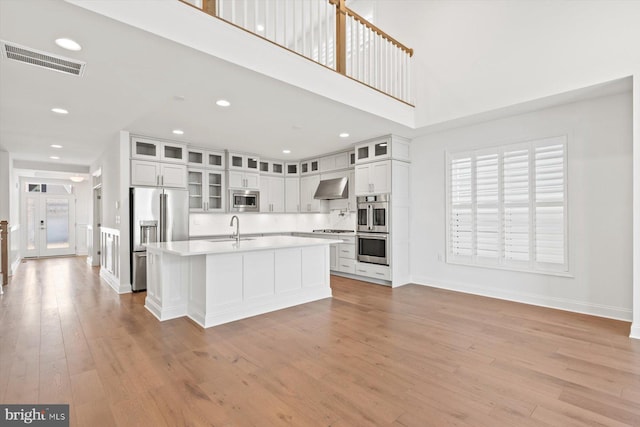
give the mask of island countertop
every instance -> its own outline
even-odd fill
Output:
[[[150,243],[146,245],[147,249],[160,251],[183,256],[191,256],[213,254],[226,254],[247,252],[274,249],[279,249],[301,247],[320,246],[329,244],[342,243],[342,240],[336,239],[299,237],[289,236],[266,236],[246,239],[242,237],[238,244],[235,239],[205,240],[196,240]]]

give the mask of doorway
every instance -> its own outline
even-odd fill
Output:
[[[26,183],[23,198],[22,220],[25,225],[23,235],[23,257],[39,257],[71,255],[76,254],[75,225],[75,196],[72,191],[72,185],[50,184],[38,184]]]

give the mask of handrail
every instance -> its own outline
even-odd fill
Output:
[[[400,49],[407,53],[412,58],[414,51],[412,48],[409,48],[392,37],[378,27],[371,23],[367,20],[346,6],[344,6],[344,13],[352,17],[371,30],[383,38],[386,39]],[[340,4],[344,4],[339,0],[327,0],[332,4],[340,6]]]
[[[303,2],[284,0],[275,0],[252,2],[245,0],[178,0],[227,23],[317,63],[408,105],[412,105],[411,62],[414,50],[406,46],[346,6],[346,0],[310,0]]]
[[[2,287],[8,283],[8,261],[9,257],[8,250],[8,221],[2,220],[0,223],[0,253],[2,273]],[[1,287],[0,289],[0,294],[1,293]]]

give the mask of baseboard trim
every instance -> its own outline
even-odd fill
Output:
[[[477,286],[473,284],[445,282],[425,277],[413,277],[413,283],[420,285],[476,295],[511,301],[533,305],[556,309],[618,320],[628,321],[632,321],[632,310],[624,308],[590,303],[582,301],[517,292],[494,288]],[[640,330],[637,330],[638,337],[640,338]]]
[[[121,284],[118,278],[106,269],[102,268],[100,270],[100,277],[104,279],[110,287],[116,291],[119,294],[131,293],[132,292],[130,284]]]
[[[636,339],[640,340],[640,325],[638,322],[634,322],[631,326],[629,338]]]

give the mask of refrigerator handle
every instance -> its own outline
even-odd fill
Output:
[[[165,242],[166,240],[167,217],[166,203],[166,199],[167,195],[165,194],[160,194],[160,242]]]

